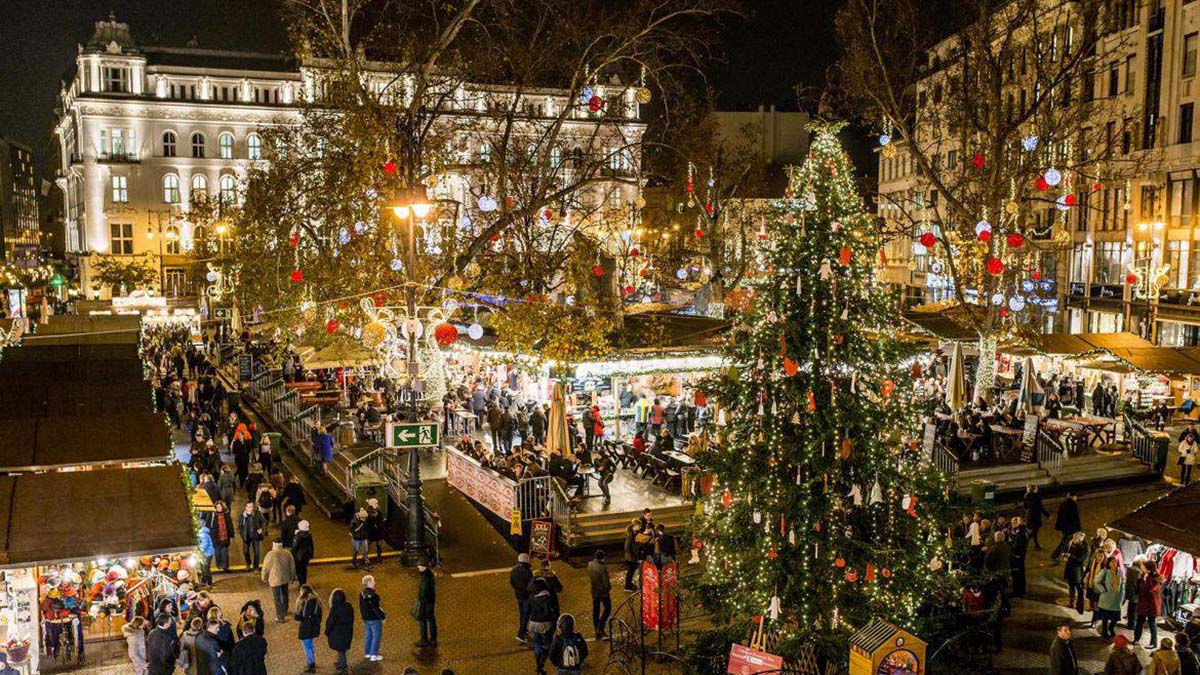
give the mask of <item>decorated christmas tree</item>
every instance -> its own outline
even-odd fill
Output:
[[[748,638],[752,617],[763,616],[773,651],[796,654],[807,644],[820,644],[831,658],[844,659],[846,638],[877,616],[913,630],[921,607],[941,581],[938,558],[945,559],[945,477],[921,458],[918,409],[912,398],[913,354],[898,341],[899,308],[876,274],[881,238],[855,187],[852,165],[837,140],[838,125],[819,124],[813,126],[811,151],[803,166],[792,169],[788,196],[777,204],[769,217],[762,272],[755,278],[750,305],[738,319],[728,344],[729,369],[712,384],[718,441],[701,458],[701,467],[715,479],[694,526],[705,568],[695,583],[700,602],[743,641]]]

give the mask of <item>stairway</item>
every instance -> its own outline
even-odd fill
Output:
[[[1094,454],[1064,459],[1060,469],[1055,469],[1051,472],[1057,484],[1065,488],[1086,485],[1090,488],[1095,487],[1121,485],[1158,480],[1159,476],[1148,466],[1127,454]]]
[[[632,519],[641,516],[641,510],[619,512],[579,513],[572,515],[572,531],[568,536],[568,543],[572,548],[589,547],[602,547],[623,544],[626,530]],[[695,505],[688,503],[674,506],[656,507],[652,511],[655,524],[663,524],[672,534],[680,534],[684,532],[687,521],[695,512]]]
[[[1054,478],[1037,464],[1023,463],[964,470],[959,472],[956,491],[962,495],[971,495],[976,484],[986,481],[994,486],[995,499],[999,500],[1003,497],[1024,493],[1027,484],[1034,484],[1043,489],[1054,484]]]

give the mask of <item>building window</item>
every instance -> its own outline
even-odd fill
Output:
[[[1118,95],[1119,91],[1119,75],[1120,71],[1117,64],[1113,64],[1109,69],[1108,92],[1108,97],[1114,97]]]
[[[110,226],[110,250],[113,254],[122,255],[133,255],[133,225],[130,223],[118,224],[113,222]]]
[[[1189,102],[1180,106],[1178,143],[1190,143],[1192,140],[1192,135],[1194,111],[1194,103]]]
[[[121,203],[128,203],[127,176],[111,176],[112,196],[112,201],[114,204]]]
[[[200,201],[204,201],[207,197],[207,177],[203,174],[195,174],[192,176],[191,191],[191,198],[193,202]]]
[[[1123,277],[1122,272],[1124,266],[1123,261],[1125,253],[1125,247],[1123,242],[1100,242],[1100,258],[1097,270],[1097,282],[1103,284],[1118,284]]]
[[[126,69],[118,67],[106,67],[104,70],[104,90],[108,92],[128,92],[127,75]]]
[[[250,160],[262,160],[262,142],[259,135],[253,133],[248,135],[247,140],[247,155]]]
[[[192,134],[191,138],[192,150],[192,158],[205,158],[205,138],[203,134],[198,132]]]
[[[164,176],[163,183],[163,197],[164,203],[171,204],[177,204],[181,202],[180,193],[180,185],[178,175],[172,173]]]
[[[162,135],[163,153],[163,157],[176,157],[177,153],[176,149],[177,143],[177,138],[175,133],[171,131],[167,131]]]
[[[479,158],[481,163],[490,163],[491,159],[491,145],[485,142],[480,145],[479,150]]]
[[[1168,242],[1168,248],[1165,262],[1171,266],[1168,272],[1169,278],[1169,287],[1179,289],[1187,288],[1189,255],[1189,241],[1184,241],[1173,240]]]
[[[233,159],[234,153],[234,136],[230,133],[226,132],[219,135],[219,155],[221,159]]]
[[[164,234],[166,240],[165,249],[166,254],[171,255],[181,255],[180,235],[179,228],[175,223],[168,225]]]
[[[1195,75],[1197,63],[1197,41],[1198,33],[1193,32],[1184,37],[1184,41],[1183,76],[1187,77]]]
[[[219,201],[222,206],[234,204],[235,196],[235,177],[229,174],[223,174],[219,180]]]

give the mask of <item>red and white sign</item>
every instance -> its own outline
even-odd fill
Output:
[[[473,459],[453,449],[447,449],[447,483],[469,498],[498,516],[506,520],[510,518],[513,505],[513,493],[516,483],[484,467]]]
[[[753,675],[766,672],[782,670],[783,666],[783,661],[782,657],[763,652],[738,644],[733,644],[731,650],[727,670],[728,675]]]
[[[678,620],[677,586],[678,580],[678,567],[674,561],[661,568],[659,585],[660,605],[660,619],[659,623],[661,630],[667,631],[676,628]]]
[[[644,629],[653,630],[658,630],[660,621],[659,610],[659,570],[649,559],[642,563],[641,580],[642,624]]]

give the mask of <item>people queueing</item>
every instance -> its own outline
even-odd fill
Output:
[[[330,609],[326,620],[324,633],[329,648],[336,653],[335,670],[339,673],[346,673],[348,669],[347,654],[352,645],[355,620],[353,608],[347,600],[345,592],[341,589],[334,589],[331,593],[329,603]]]
[[[302,584],[297,599],[295,618],[298,622],[298,637],[306,657],[307,666],[304,672],[309,673],[316,673],[315,641],[321,634],[323,611],[320,600],[310,585]]]

